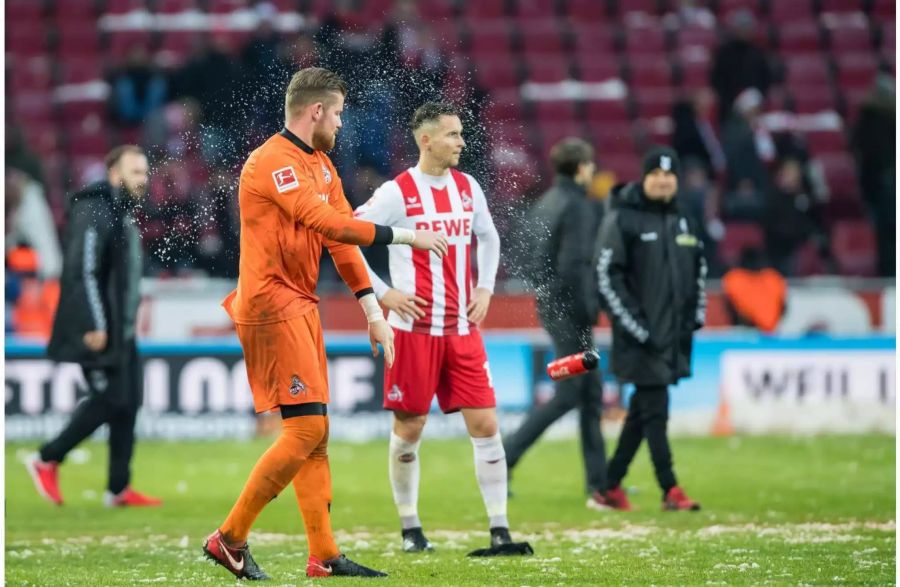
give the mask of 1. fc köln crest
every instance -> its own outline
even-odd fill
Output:
[[[277,190],[280,193],[290,190],[299,186],[299,182],[293,167],[288,166],[274,171],[272,174]]]

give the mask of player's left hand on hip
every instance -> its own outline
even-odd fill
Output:
[[[394,337],[393,331],[390,325],[384,320],[379,320],[369,324],[369,335],[373,356],[376,357],[379,355],[378,344],[380,344],[384,350],[384,356],[387,367],[391,367],[394,360],[394,347],[393,343]]]
[[[476,288],[473,292],[471,300],[467,307],[467,316],[470,321],[478,324],[485,318],[491,301],[492,294],[489,290],[482,288]]]

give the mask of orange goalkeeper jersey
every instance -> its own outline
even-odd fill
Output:
[[[297,317],[312,309],[319,299],[315,294],[323,243],[328,247],[342,278],[356,294],[370,290],[371,285],[357,245],[371,245],[376,235],[376,225],[352,218],[352,210],[343,192],[341,181],[331,161],[323,152],[314,150],[285,128],[252,152],[241,172],[239,190],[240,222],[241,226],[238,288],[222,303],[234,321],[240,324],[267,324]]]

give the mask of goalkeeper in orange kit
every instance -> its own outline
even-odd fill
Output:
[[[244,488],[223,524],[208,537],[202,549],[207,556],[239,578],[258,580],[269,578],[252,559],[247,542],[250,528],[264,507],[292,482],[310,543],[306,574],[311,577],[336,576],[378,577],[386,575],[345,558],[335,543],[330,524],[331,482],[327,451],[328,429],[327,404],[329,399],[325,351],[315,292],[323,243],[328,248],[341,277],[358,298],[368,320],[369,335],[375,357],[381,343],[389,367],[393,361],[393,333],[376,301],[358,245],[405,244],[442,255],[447,251],[447,240],[437,233],[382,226],[354,219],[335,169],[325,152],[334,147],[347,89],[345,82],[333,72],[319,68],[306,68],[294,74],[285,95],[285,127],[251,154],[241,172],[239,192],[241,231],[238,288],[222,303],[235,323],[243,351],[256,412],[280,409],[282,433],[256,463]]]

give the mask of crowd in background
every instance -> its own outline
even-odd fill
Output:
[[[363,203],[377,186],[416,161],[407,123],[413,109],[427,99],[447,98],[464,107],[467,146],[460,166],[485,184],[501,230],[517,208],[525,208],[552,178],[539,176],[535,185],[519,185],[519,193],[504,193],[501,173],[493,167],[484,111],[490,98],[473,80],[454,71],[449,54],[435,40],[434,30],[418,15],[415,1],[397,1],[391,17],[374,29],[336,3],[337,11],[310,31],[287,36],[275,29],[273,18],[266,18],[242,47],[216,35],[195,35],[188,60],[176,67],[164,67],[143,45],[132,46],[122,64],[108,74],[110,121],[149,150],[152,174],[149,198],[140,211],[146,254],[146,275],[159,276],[194,274],[235,278],[238,246],[237,175],[248,153],[283,125],[283,90],[293,71],[318,64],[341,73],[350,83],[343,128],[332,156],[344,182],[344,189],[353,207]],[[717,263],[716,248],[726,220],[759,224],[765,233],[764,256],[782,275],[795,275],[798,251],[811,243],[827,272],[835,272],[820,212],[829,196],[820,167],[798,134],[762,123],[771,103],[769,94],[779,75],[776,60],[755,42],[754,21],[749,14],[739,13],[729,22],[730,32],[715,51],[709,82],[714,94],[702,89],[674,104],[672,144],[683,160],[680,200],[686,212],[700,219],[714,275],[722,275],[728,263]],[[895,209],[895,102],[892,72],[885,73],[863,105],[851,135],[864,200],[878,238],[879,276],[894,275]],[[52,278],[59,267],[59,240],[37,234],[55,234],[54,225],[63,223],[39,200],[44,171],[13,121],[9,121],[6,151],[7,254],[19,244],[28,244],[42,257],[40,276]],[[598,177],[590,194],[601,202],[613,182],[637,179],[613,176],[604,166],[604,149],[598,148]],[[704,9],[687,0],[670,17],[689,20],[709,18]],[[69,187],[103,176],[103,168],[86,169]],[[371,259],[376,268],[385,268],[386,252],[373,250]],[[25,272],[33,261],[19,259]],[[337,280],[333,270],[325,279]]]

